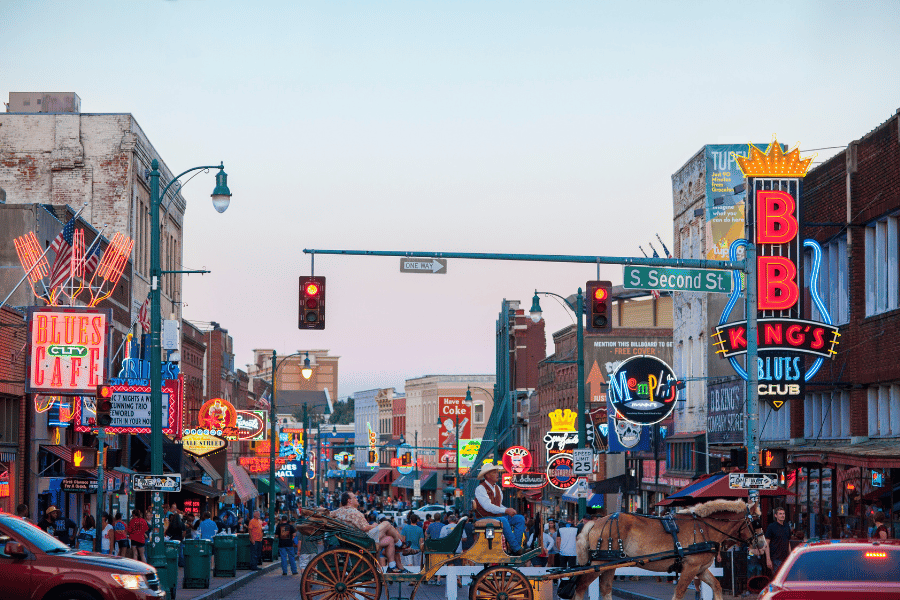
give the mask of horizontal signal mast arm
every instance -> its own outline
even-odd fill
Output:
[[[657,267],[676,267],[716,270],[735,270],[746,271],[746,261],[724,261],[700,259],[681,259],[595,256],[527,254],[444,252],[346,250],[303,249],[304,253],[314,255],[377,256],[392,257],[458,259],[526,261],[546,262],[631,265]]]

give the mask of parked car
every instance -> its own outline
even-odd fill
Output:
[[[760,592],[759,600],[803,600],[807,599],[824,600],[875,600],[900,600],[900,540],[860,540],[848,539],[810,542],[794,549],[769,585]]]
[[[413,511],[421,520],[424,520],[426,515],[437,513],[441,514],[446,513],[453,512],[452,507],[447,507],[443,505],[435,504],[431,504],[419,508]]]
[[[166,598],[166,593],[160,589],[156,570],[147,564],[122,557],[75,550],[24,520],[9,514],[0,514],[0,588],[3,598],[13,598],[17,600],[142,600]]]

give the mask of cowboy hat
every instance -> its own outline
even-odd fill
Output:
[[[481,468],[478,475],[478,479],[482,479],[488,473],[494,470],[503,471],[503,466],[491,463],[485,463]]]
[[[51,506],[46,509],[45,514],[46,515],[52,514],[51,513],[60,510],[56,507],[51,505]]]

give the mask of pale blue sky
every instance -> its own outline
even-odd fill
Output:
[[[297,330],[297,279],[311,268],[302,248],[500,252],[632,256],[658,232],[668,244],[672,238],[671,176],[704,144],[772,139],[807,148],[842,146],[889,118],[900,105],[898,2],[230,2],[224,1],[0,2],[0,98],[12,91],[75,91],[82,99],[82,112],[132,112],[173,172],[224,160],[234,196],[229,212],[218,216],[209,205],[212,176],[199,176],[186,187],[185,266],[214,272],[185,280],[186,318],[221,323],[235,338],[237,366],[251,361],[251,348],[327,348],[340,357],[340,396],[380,385],[402,387],[405,378],[434,373],[494,372],[494,324],[503,298],[520,299],[527,310],[535,287],[567,295],[595,276],[595,266],[451,260],[447,275],[399,275],[399,258],[317,257],[316,274],[328,276],[326,331]],[[543,301],[548,333],[573,322],[559,304]],[[621,283],[621,267],[603,267],[602,276]]]

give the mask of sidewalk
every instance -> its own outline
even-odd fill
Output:
[[[280,578],[280,562],[276,561],[271,563],[263,562],[263,566],[257,571],[238,570],[235,577],[211,577],[209,589],[183,589],[183,568],[179,568],[176,596],[175,600],[216,600],[228,596],[257,578],[277,571]],[[292,579],[300,580],[298,575]],[[297,587],[299,590],[299,581],[297,581]]]
[[[627,600],[671,600],[675,586],[671,583],[657,582],[653,579],[642,579],[638,581],[613,581],[613,596]],[[684,600],[694,600],[697,591],[689,588],[684,596]],[[723,600],[741,600],[741,596],[733,596],[723,590]]]

